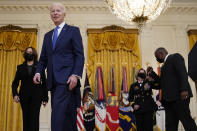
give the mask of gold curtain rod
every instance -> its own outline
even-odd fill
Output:
[[[10,24],[9,25],[0,27],[0,32],[10,31],[23,32],[36,32],[36,34],[38,30],[35,28],[23,28],[19,26],[15,26]]]
[[[126,29],[120,26],[112,25],[110,26],[108,26],[100,29],[98,28],[93,28],[87,29],[87,34],[92,33],[97,33],[112,32],[118,32],[116,31],[124,33],[138,34],[138,32],[139,34],[138,29]]]
[[[188,37],[190,35],[197,35],[197,30],[190,30],[186,33],[188,33]]]

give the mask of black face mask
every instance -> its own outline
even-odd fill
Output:
[[[34,58],[34,54],[30,54],[25,52],[24,57],[26,62],[27,61],[32,61]]]
[[[164,60],[160,58],[156,58],[156,59],[159,63],[163,63],[164,61]]]
[[[142,78],[143,79],[147,78],[146,77],[145,73],[138,73],[138,77]]]

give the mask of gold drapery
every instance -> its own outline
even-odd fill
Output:
[[[190,30],[186,33],[188,33],[189,41],[189,48],[190,46],[189,51],[191,51],[191,50],[196,42],[197,42],[197,30]],[[195,114],[194,116],[194,120],[196,120],[196,109],[196,104],[197,104],[195,100],[195,102],[191,101],[193,108],[191,108],[191,115],[192,114]],[[197,82],[195,82],[195,88],[194,86],[195,89],[191,91],[195,91],[196,88],[196,93],[194,93],[194,97],[197,97]],[[192,109],[195,109],[194,111]],[[192,82],[194,82],[193,80]],[[195,113],[192,113],[194,112],[195,112]]]
[[[189,39],[189,43],[190,51],[196,42],[197,40],[197,30],[189,30],[188,33]]]
[[[37,29],[24,29],[20,27],[11,25],[7,25],[9,26],[0,27],[0,130],[3,131],[22,131],[22,114],[20,105],[13,102],[12,91],[11,87],[15,74],[17,65],[22,63],[24,61],[23,57],[23,53],[26,48],[30,46],[36,48],[37,44]]]
[[[125,66],[127,71],[127,81],[128,85],[130,85],[133,78],[132,74],[132,70],[134,66],[138,70],[141,66],[141,59],[139,46],[138,35],[138,30],[132,29],[125,29],[121,27],[116,26],[112,26],[106,27],[102,29],[88,29],[88,62],[87,66],[88,70],[88,75],[90,83],[93,92],[94,94],[95,76],[96,72],[96,68],[101,65],[103,72],[103,78],[104,82],[105,94],[109,93],[108,92],[109,84],[109,73],[111,68],[114,67],[115,71],[115,81],[116,95],[119,96],[120,94],[122,78],[122,71],[123,66]]]

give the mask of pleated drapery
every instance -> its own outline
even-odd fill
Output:
[[[96,72],[96,68],[100,65],[103,71],[103,78],[104,82],[105,94],[109,93],[108,92],[109,86],[109,81],[110,71],[112,67],[114,67],[115,77],[116,96],[120,96],[122,77],[122,73],[123,67],[126,67],[127,75],[127,84],[130,85],[133,79],[133,68],[138,69],[141,67],[141,58],[139,46],[138,35],[138,30],[134,29],[125,29],[121,27],[115,26],[110,26],[100,29],[88,29],[88,64],[87,62],[88,75],[90,83],[93,92],[94,94],[95,76]]]
[[[188,33],[189,39],[189,43],[190,51],[196,42],[197,40],[197,30],[189,30]]]
[[[23,53],[26,48],[30,46],[36,48],[37,46],[37,29],[27,29],[16,26],[11,25],[7,25],[9,26],[0,27],[0,130],[3,131],[22,131],[22,114],[20,104],[17,104],[13,102],[12,91],[11,86],[16,72],[17,66],[17,65],[21,64],[24,60],[23,57]]]

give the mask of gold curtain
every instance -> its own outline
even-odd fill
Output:
[[[90,83],[93,92],[94,94],[94,89],[96,69],[99,66],[101,66],[103,71],[103,78],[104,82],[105,94],[109,93],[108,92],[109,84],[109,74],[111,67],[115,67],[115,81],[116,95],[119,96],[121,88],[122,76],[122,70],[123,66],[125,66],[127,71],[127,82],[128,86],[130,85],[133,78],[132,74],[132,70],[134,66],[138,70],[141,66],[141,59],[139,46],[138,35],[138,30],[132,29],[124,29],[124,28],[112,25],[113,26],[106,27],[102,29],[88,29],[88,62],[87,66],[88,70],[88,75]]]
[[[192,49],[194,45],[197,41],[197,30],[189,30],[188,33],[189,39],[189,43],[190,51]],[[195,82],[196,90],[197,93],[197,82]]]
[[[30,46],[36,48],[37,38],[37,29],[23,29],[23,28],[11,25],[7,25],[9,26],[0,27],[0,130],[3,131],[22,131],[22,114],[20,105],[13,102],[12,91],[11,87],[15,74],[17,65],[22,63],[24,61],[23,58],[23,53],[26,48]]]
[[[189,30],[188,33],[189,39],[189,43],[190,51],[196,42],[197,40],[197,30]]]

